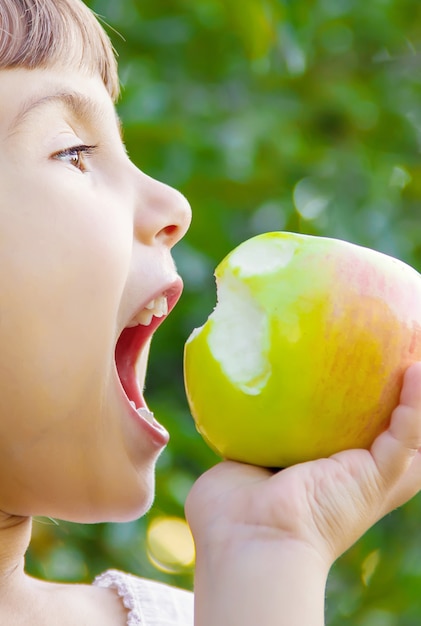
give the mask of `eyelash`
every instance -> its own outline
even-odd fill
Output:
[[[97,146],[91,145],[86,145],[82,144],[80,145],[74,146],[58,152],[53,155],[53,158],[60,160],[64,160],[70,157],[69,163],[82,172],[87,172],[88,168],[86,164],[84,159],[92,155],[96,151]]]

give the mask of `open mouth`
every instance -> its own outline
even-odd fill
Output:
[[[115,357],[117,372],[123,389],[130,404],[142,417],[151,422],[154,415],[147,409],[140,384],[136,375],[136,364],[143,349],[155,331],[166,318],[169,313],[174,307],[181,294],[182,284],[180,278],[169,288],[146,304],[132,319],[121,333],[116,344]]]

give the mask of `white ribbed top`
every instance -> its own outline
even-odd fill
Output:
[[[193,605],[193,594],[188,591],[170,586],[159,582],[141,578],[115,570],[108,570],[96,578],[93,584],[97,586],[114,589],[121,598],[124,605],[128,610],[128,617],[127,626],[194,626]]]

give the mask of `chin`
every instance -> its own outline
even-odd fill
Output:
[[[129,522],[138,519],[148,512],[154,502],[154,473],[142,479],[142,483],[133,484],[125,483],[117,489],[115,485],[113,489],[105,489],[103,484],[98,487],[95,499],[89,501],[82,497],[69,498],[65,501],[56,499],[55,502],[43,506],[24,513],[26,516],[49,517],[60,520],[76,523],[90,524],[112,522]]]
[[[137,498],[132,501],[127,501],[123,504],[117,503],[113,506],[109,507],[107,511],[104,511],[100,518],[93,520],[94,523],[101,522],[107,522],[122,523],[135,521],[147,513],[153,505],[154,497],[154,490],[151,490],[148,494],[141,499]]]
[[[147,513],[150,509],[154,500],[154,494],[153,492],[146,497],[140,498],[126,499],[123,503],[119,497],[116,501],[110,501],[101,506],[89,507],[85,510],[74,511],[70,514],[66,515],[65,519],[70,522],[91,524],[98,523],[122,523],[135,521]]]
[[[121,503],[117,503],[113,506],[109,504],[105,507],[87,507],[77,506],[71,511],[65,511],[52,508],[48,513],[44,512],[39,512],[32,514],[32,516],[41,517],[48,517],[68,522],[85,524],[108,523],[122,523],[135,521],[147,513],[153,504],[153,497],[145,501],[129,506],[121,506]]]

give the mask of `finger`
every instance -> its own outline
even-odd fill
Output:
[[[389,495],[384,500],[383,505],[386,513],[404,504],[417,494],[421,489],[421,452],[418,452],[412,461],[408,470],[404,474],[396,483],[392,488]]]
[[[417,362],[408,367],[404,375],[403,385],[400,396],[400,404],[410,406],[417,410],[421,410],[421,362]]]
[[[389,486],[398,480],[409,467],[421,446],[421,362],[417,362],[409,367],[405,373],[398,407],[393,411],[389,428],[376,439],[372,446],[371,451],[379,473],[379,477],[382,482]]]

